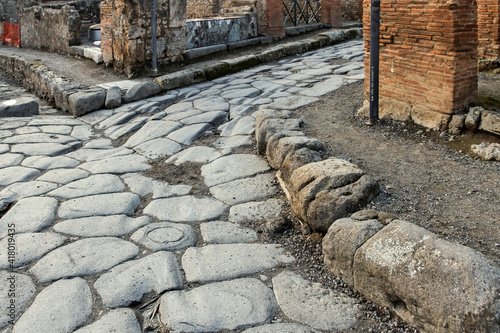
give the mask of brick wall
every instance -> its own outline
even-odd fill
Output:
[[[425,0],[383,0],[381,6],[380,73],[380,117],[401,120],[409,120],[429,128],[442,129],[446,127],[451,115],[460,112],[477,98],[477,10],[475,2],[470,0],[437,0],[432,2]],[[365,95],[369,92],[370,11],[370,0],[364,0],[364,13],[363,17],[365,46],[367,53],[365,59]]]
[[[323,23],[328,24],[335,28],[340,28],[342,25],[342,4],[341,0],[321,0],[320,21]]]
[[[144,65],[152,58],[151,2],[147,0],[104,0],[101,5],[101,28],[104,33],[102,40],[103,59],[107,65],[113,65],[115,70],[129,75]],[[185,38],[186,4],[185,0],[157,0],[157,58],[159,64],[181,59],[185,48]]]
[[[478,46],[479,59],[494,60],[500,60],[500,0],[478,0],[478,34],[479,48]]]
[[[80,44],[80,25],[81,23],[79,13],[71,6],[65,6],[59,9],[44,8],[37,6],[21,9],[19,14],[20,20],[21,47],[33,48],[55,52],[67,52],[68,46]]]

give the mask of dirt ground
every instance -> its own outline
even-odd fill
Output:
[[[444,141],[435,133],[396,122],[382,121],[371,127],[366,125],[366,120],[355,117],[356,111],[361,107],[363,100],[363,83],[352,84],[325,96],[322,100],[297,111],[297,116],[305,116],[305,131],[308,136],[317,138],[326,145],[329,155],[344,157],[358,165],[370,175],[378,179],[381,185],[381,194],[367,207],[394,214],[399,218],[413,222],[451,241],[474,248],[500,264],[500,163],[480,161],[466,154],[465,148],[472,142],[479,142],[484,139],[500,143],[499,138],[465,135],[450,143],[447,136]],[[462,152],[449,146],[460,147]]]

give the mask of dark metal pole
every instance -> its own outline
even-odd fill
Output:
[[[371,16],[370,39],[370,110],[370,124],[374,124],[380,115],[378,114],[379,108],[379,43],[380,21],[380,0],[371,0]]]
[[[157,74],[157,14],[157,0],[152,0],[152,18],[151,22],[152,26],[152,71]]]

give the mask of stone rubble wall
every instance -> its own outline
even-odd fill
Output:
[[[477,7],[475,3],[467,0],[448,1],[442,0],[430,2],[422,0],[404,1],[389,0],[381,2],[380,75],[380,105],[379,110],[380,118],[387,118],[404,121],[411,121],[419,125],[436,130],[445,130],[453,114],[462,113],[469,104],[477,99],[477,75],[478,48]],[[363,21],[366,53],[365,62],[365,93],[367,98],[369,93],[370,18],[370,0],[365,0]]]
[[[39,6],[25,8],[20,11],[20,16],[21,46],[23,47],[50,51],[53,52],[61,52],[66,53],[70,45],[77,45],[81,43],[80,28],[81,22],[79,13],[73,6],[65,6],[60,9],[43,8]]]
[[[406,221],[398,220],[388,214],[374,211],[358,211],[379,194],[379,184],[356,166],[345,160],[336,158],[322,159],[323,144],[315,139],[306,137],[300,129],[302,120],[293,118],[292,112],[263,109],[257,114],[255,134],[258,152],[265,155],[271,167],[277,170],[277,178],[290,203],[294,214],[317,232],[326,233],[322,243],[325,266],[335,275],[377,304],[388,308],[410,324],[423,332],[444,333],[475,332],[500,332],[500,268],[480,253],[467,247],[449,242],[426,230]]]

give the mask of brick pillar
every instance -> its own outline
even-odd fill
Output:
[[[100,3],[100,9],[101,31],[101,49],[103,60],[106,66],[110,66],[113,62],[113,42],[112,11],[112,0],[107,0]]]
[[[320,21],[322,23],[328,24],[335,28],[340,28],[342,25],[342,11],[341,0],[321,0]]]
[[[479,59],[490,60],[500,60],[500,0],[478,0],[478,37],[479,45],[478,49],[479,55]]]
[[[266,9],[265,7],[266,15],[266,27],[267,33],[275,38],[283,37],[285,36],[285,32],[283,23],[284,19],[284,6],[282,0],[266,0]]]
[[[384,0],[381,4],[380,76],[380,117],[401,120],[411,120],[417,124],[437,130],[445,129],[452,115],[462,111],[477,98],[477,18],[477,8],[474,1],[466,0]],[[369,94],[370,9],[370,0],[364,0],[364,13],[363,18],[366,55],[365,60],[365,95]]]

